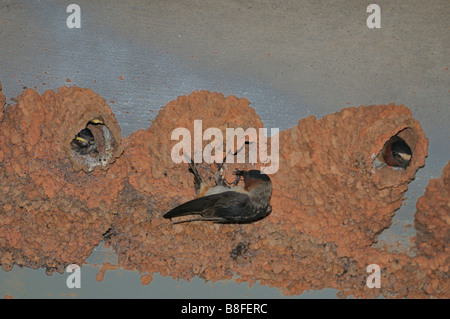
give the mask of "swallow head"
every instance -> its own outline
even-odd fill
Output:
[[[94,135],[92,135],[92,133],[90,129],[86,128],[84,129],[82,129],[77,135],[76,139],[81,142],[87,144],[85,145],[90,145],[94,143]]]
[[[92,132],[88,129],[86,128],[82,130],[81,130],[72,141],[71,144],[72,150],[76,151],[80,154],[82,155],[86,155],[90,153],[94,153],[98,150],[97,149]]]
[[[412,156],[412,152],[408,144],[402,139],[398,137],[392,144],[391,146],[391,150],[393,158],[398,162],[398,166],[404,168],[402,169],[407,169],[411,161]]]
[[[234,173],[235,175],[242,176],[244,180],[244,188],[247,192],[256,194],[260,196],[270,198],[272,190],[272,185],[269,176],[265,174],[258,170],[252,170],[246,171],[236,170]]]
[[[407,143],[401,138],[397,136],[394,136],[387,142],[385,148],[384,153],[384,157],[386,164],[396,167],[400,167],[406,170],[410,163],[412,158],[412,153],[411,149]]]

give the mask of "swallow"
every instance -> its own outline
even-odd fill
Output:
[[[210,221],[218,223],[249,223],[260,219],[271,213],[272,209],[270,202],[272,191],[272,186],[270,178],[265,174],[258,170],[242,171],[244,170],[236,170],[232,173],[237,176],[234,187],[229,187],[224,181],[218,180],[216,187],[206,187],[204,180],[191,163],[190,165],[195,177],[194,183],[200,197],[180,205],[166,213],[163,217],[167,219],[189,215],[196,215],[199,217],[175,223],[181,223],[195,221]],[[242,176],[244,181],[244,186],[236,186]]]
[[[81,130],[72,141],[71,143],[71,147],[73,151],[75,151],[81,155],[86,155],[91,154],[98,153],[96,144],[92,132],[88,128],[84,128],[86,129]]]
[[[412,152],[408,144],[399,136],[395,135],[389,140],[385,143],[382,150],[375,160],[373,165],[378,168],[382,166],[386,165],[394,167],[400,167],[405,170],[406,170],[409,165],[411,161],[412,156]]]

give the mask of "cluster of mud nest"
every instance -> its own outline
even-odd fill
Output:
[[[135,132],[123,141],[116,119],[103,99],[90,90],[74,87],[45,92],[42,96],[32,90],[23,91],[15,105],[5,106],[0,115],[0,263],[6,271],[16,265],[62,272],[69,263],[82,264],[95,246],[103,240],[117,252],[120,267],[141,272],[145,283],[150,282],[154,273],[189,280],[196,276],[212,281],[228,279],[277,287],[286,295],[296,295],[308,290],[334,288],[339,290],[339,296],[374,297],[449,297],[449,227],[450,163],[445,169],[441,179],[431,181],[423,197],[418,201],[415,225],[417,229],[417,256],[373,248],[379,234],[390,226],[395,211],[401,206],[404,194],[418,169],[426,163],[428,141],[419,123],[405,106],[385,105],[348,108],[320,119],[310,117],[299,120],[298,124],[268,140],[268,151],[277,139],[279,147],[278,172],[270,176],[273,184],[272,213],[262,220],[248,224],[221,224],[194,222],[175,225],[161,216],[171,208],[195,197],[193,176],[185,163],[175,164],[171,157],[172,147],[179,141],[170,139],[174,128],[186,128],[192,132],[194,120],[202,120],[203,129],[214,127],[225,133],[227,128],[260,128],[264,125],[246,99],[203,91],[180,97],[164,106],[149,128]],[[375,169],[372,163],[386,141],[398,133],[409,145],[414,153],[408,170],[386,167]],[[98,147],[94,154],[78,154],[70,145],[84,128],[89,128]],[[381,288],[369,288],[366,284],[369,264],[377,264],[381,270]],[[260,162],[253,164],[226,163],[223,177],[232,182],[234,168],[249,169],[266,165]],[[198,169],[213,184],[214,164],[199,164]],[[5,105],[5,97],[0,93],[0,104]],[[203,140],[203,147],[211,141]]]

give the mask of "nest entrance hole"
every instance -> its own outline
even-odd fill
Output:
[[[91,120],[86,125],[86,126],[77,133],[70,143],[72,155],[77,162],[86,167],[88,172],[92,171],[96,166],[107,166],[111,158],[112,158],[115,146],[115,141],[102,116]]]

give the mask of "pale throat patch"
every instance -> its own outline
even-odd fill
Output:
[[[411,159],[411,155],[409,154],[403,153],[399,153],[400,157],[404,160],[406,161],[410,161]]]

